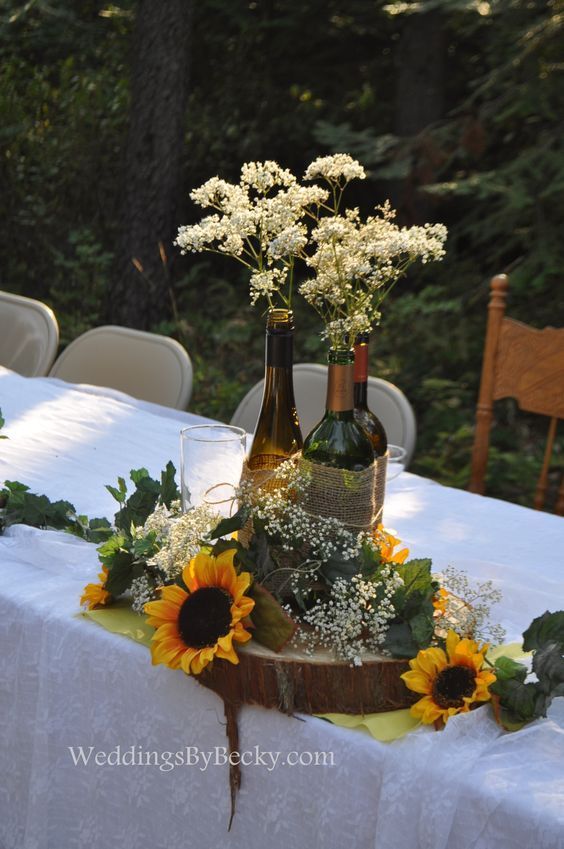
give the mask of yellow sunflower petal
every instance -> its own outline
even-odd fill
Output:
[[[408,688],[415,692],[425,694],[430,694],[432,691],[432,679],[416,670],[412,670],[404,673],[400,676]]]
[[[250,573],[246,572],[242,572],[237,576],[233,590],[232,594],[235,602],[238,603],[250,585],[252,580]]]
[[[458,645],[460,642],[460,636],[453,630],[449,629],[446,639],[446,649],[448,657],[450,662],[452,662],[456,653]]]
[[[425,696],[410,707],[410,711],[411,715],[416,718],[421,720],[425,724],[429,724],[433,723],[442,716],[443,711],[434,703],[430,696]]]
[[[233,632],[233,640],[240,643],[245,643],[252,639],[252,634],[248,631],[243,628],[243,626],[238,623],[235,628]]]
[[[200,674],[203,669],[212,661],[216,651],[216,646],[204,648],[198,651],[191,664],[191,669],[193,674]]]
[[[411,668],[420,668],[424,673],[433,678],[447,665],[447,659],[442,649],[433,647],[419,652],[416,658],[417,666]]]
[[[182,656],[180,661],[180,665],[182,669],[186,674],[190,675],[192,671],[192,665],[196,657],[199,653],[199,650],[192,648],[186,650]]]
[[[229,661],[230,662],[235,665],[239,665],[239,657],[232,646],[229,650],[225,650],[218,646],[216,653],[217,658]]]

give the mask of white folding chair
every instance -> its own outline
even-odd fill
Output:
[[[40,301],[0,290],[0,364],[24,376],[30,377],[47,375],[57,352],[59,337],[58,323],[52,310]]]
[[[416,419],[411,405],[404,394],[397,386],[381,378],[368,377],[368,406],[380,419],[385,429],[390,443],[404,447],[406,451],[405,466],[409,463],[414,453],[416,440]],[[303,363],[294,365],[293,371],[295,400],[303,435],[306,436],[322,417],[325,409],[327,378],[327,366],[317,364]],[[231,420],[231,424],[244,428],[249,434],[254,432],[261,404],[264,387],[263,379],[250,389],[238,406]]]
[[[192,393],[193,371],[189,355],[180,343],[169,337],[123,327],[107,325],[88,331],[70,343],[53,365],[49,375],[73,383],[82,383],[108,387],[122,391],[138,399],[178,409],[186,409]]]

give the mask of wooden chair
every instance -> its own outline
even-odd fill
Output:
[[[473,447],[470,491],[483,494],[484,488],[494,401],[507,397],[516,399],[520,408],[525,411],[549,416],[550,420],[543,464],[535,492],[534,507],[541,510],[544,505],[550,464],[558,419],[564,417],[564,329],[546,328],[539,330],[504,316],[509,282],[508,276],[502,273],[491,280],[491,291],[479,397],[477,406],[475,438]],[[564,516],[564,479],[557,497],[556,512]]]

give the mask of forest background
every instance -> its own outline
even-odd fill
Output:
[[[413,268],[385,304],[381,325],[373,331],[370,372],[399,384],[413,404],[418,420],[418,444],[411,470],[457,487],[467,486],[490,278],[497,273],[510,273],[509,313],[536,326],[563,324],[564,291],[564,0],[389,0],[125,0],[113,5],[94,0],[4,0],[0,22],[0,288],[44,300],[57,312],[63,346],[89,327],[117,322],[175,336],[188,348],[196,369],[192,411],[227,421],[245,392],[263,375],[264,317],[249,305],[247,278],[231,260],[203,255],[180,256],[172,243],[178,226],[196,221],[201,213],[189,200],[189,191],[214,175],[236,181],[243,161],[274,159],[300,176],[313,157],[334,152],[350,152],[368,169],[368,180],[349,189],[348,201],[367,213],[389,197],[403,225],[441,220],[450,228],[445,261]],[[543,449],[545,424],[508,401],[498,404],[488,475],[488,493],[529,504]],[[307,306],[298,304],[295,361],[325,361],[317,319]],[[553,490],[564,467],[562,437],[551,479]]]

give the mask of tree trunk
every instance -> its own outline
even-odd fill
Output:
[[[397,52],[396,62],[398,70],[396,94],[396,134],[400,136],[414,136],[429,125],[442,117],[444,106],[444,80],[445,40],[444,21],[441,12],[435,11],[421,14],[413,13],[406,17]]]
[[[145,329],[152,323],[166,316],[169,310],[168,271],[161,255],[160,242],[168,255],[177,227],[176,217],[188,87],[189,40],[194,0],[168,0],[164,3],[153,0],[138,0],[133,46],[130,121],[125,157],[123,201],[115,271],[110,300],[110,320],[115,323]]]
[[[413,13],[406,16],[396,55],[397,77],[395,100],[395,131],[398,136],[414,140],[410,143],[412,162],[411,173],[407,179],[394,185],[391,192],[407,223],[419,223],[427,219],[432,212],[432,204],[418,192],[418,187],[434,181],[438,169],[443,163],[443,153],[429,134],[424,133],[425,129],[443,117],[445,94],[445,58],[446,42],[444,17],[439,10],[425,13]]]

